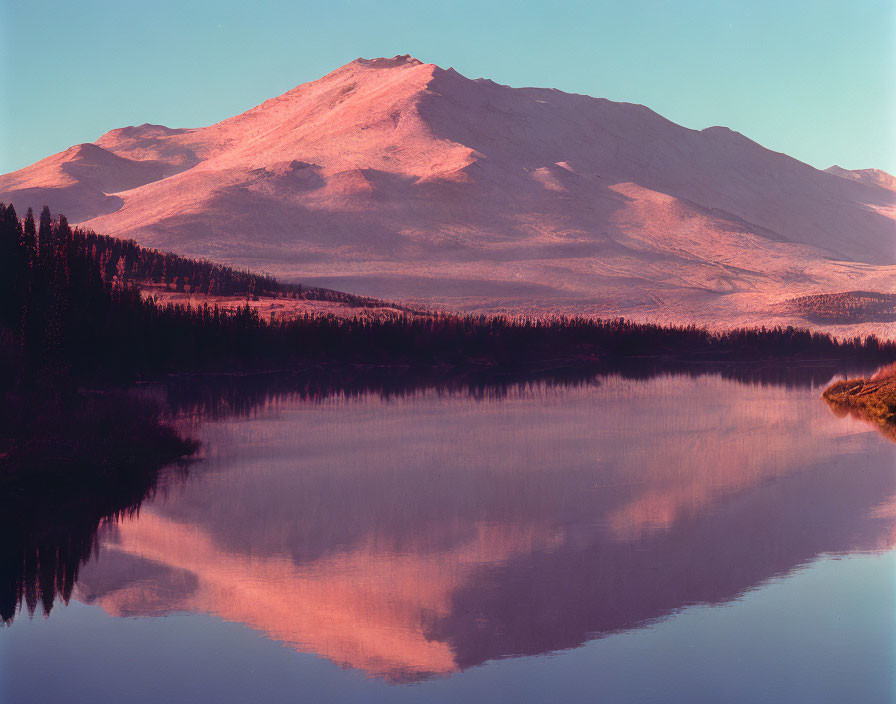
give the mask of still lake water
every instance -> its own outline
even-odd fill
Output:
[[[48,618],[23,611],[0,634],[0,696],[4,702],[542,702],[894,702],[896,691],[896,446],[860,420],[836,417],[820,399],[820,387],[749,384],[721,378],[666,375],[640,381],[613,376],[577,385],[525,384],[479,393],[423,391],[387,398],[371,393],[313,399],[277,394],[230,417],[189,421],[204,450],[186,474],[171,471],[139,512],[100,529],[98,553],[83,566],[70,604],[57,603]]]

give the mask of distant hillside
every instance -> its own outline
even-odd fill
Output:
[[[281,282],[269,275],[260,274],[143,247],[133,241],[97,234],[90,230],[74,228],[73,241],[75,248],[97,263],[105,281],[138,285],[145,294],[153,296],[159,303],[188,304],[199,307],[205,304],[231,309],[248,304],[263,314],[273,314],[286,319],[308,312],[357,315],[360,309],[383,309],[395,312],[412,312],[407,307],[371,298],[329,289]]]
[[[896,191],[896,177],[878,169],[868,168],[870,169],[850,170],[835,165],[826,169],[824,171],[852,180],[871,185],[880,186],[892,191]]]

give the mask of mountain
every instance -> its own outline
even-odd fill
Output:
[[[585,313],[720,326],[803,321],[788,305],[788,299],[849,291],[892,292],[896,273],[896,194],[893,177],[879,171],[818,170],[720,126],[697,131],[674,124],[645,107],[539,88],[513,88],[399,55],[391,59],[360,59],[232,118],[201,129],[174,129],[150,124],[119,129],[0,178],[0,199],[19,208],[44,205],[100,232],[132,238],[144,245],[270,272],[285,278],[364,294],[464,310]],[[891,319],[867,317],[825,327],[842,332],[896,332]]]

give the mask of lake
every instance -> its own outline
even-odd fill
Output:
[[[894,702],[896,686],[896,447],[868,423],[835,416],[820,398],[824,381],[743,382],[716,374],[661,374],[641,379],[612,374],[568,383],[542,381],[382,392],[268,393],[218,412],[182,407],[178,424],[203,443],[195,463],[162,471],[157,487],[139,509],[104,523],[84,553],[68,605],[57,599],[48,617],[23,607],[0,633],[0,693],[4,702],[465,702]]]

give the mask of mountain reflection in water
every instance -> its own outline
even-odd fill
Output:
[[[82,568],[74,596],[120,616],[155,616],[186,609],[240,622],[288,645],[392,681],[412,681],[456,672],[496,658],[573,648],[593,638],[644,625],[693,603],[724,603],[823,554],[891,549],[896,535],[896,449],[863,424],[831,415],[816,389],[742,383],[717,376],[662,375],[645,381],[612,376],[595,383],[556,385],[543,382],[513,384],[496,393],[421,390],[391,397],[373,393],[339,394],[311,402],[299,396],[271,397],[240,416],[202,422],[204,458],[183,481],[143,505],[140,512],[101,529],[99,557]]]

